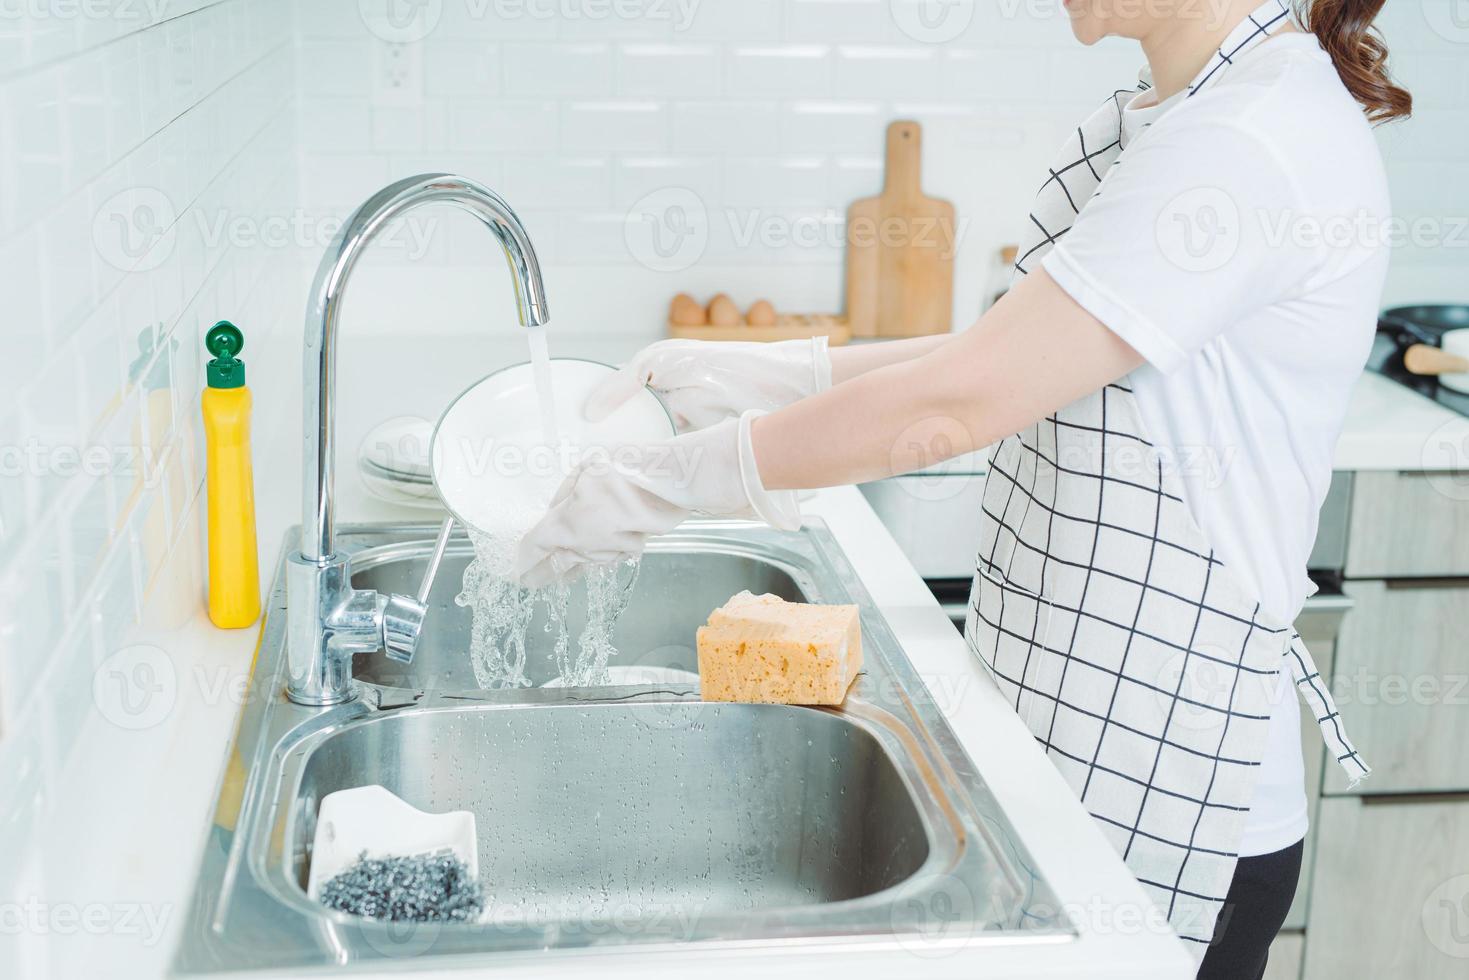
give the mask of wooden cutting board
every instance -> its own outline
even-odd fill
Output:
[[[846,268],[847,311],[852,334],[859,337],[901,337],[946,332],[951,329],[954,263],[958,232],[952,203],[923,195],[921,187],[921,125],[912,121],[895,121],[887,129],[884,187],[880,195],[855,201],[848,209]]]

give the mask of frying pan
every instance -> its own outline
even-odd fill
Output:
[[[1439,304],[1435,305],[1416,305],[1391,308],[1383,312],[1379,317],[1378,330],[1392,337],[1400,354],[1413,345],[1419,343],[1440,346],[1443,334],[1451,330],[1469,328],[1469,304]]]
[[[1379,316],[1378,333],[1391,339],[1391,349],[1387,351],[1385,363],[1373,358],[1383,371],[1430,397],[1439,386],[1462,392],[1469,388],[1469,373],[1425,373],[1423,365],[1440,365],[1433,370],[1443,370],[1448,361],[1438,354],[1440,349],[1451,348],[1449,352],[1462,356],[1466,351],[1466,340],[1469,336],[1469,304],[1426,304],[1390,308]]]

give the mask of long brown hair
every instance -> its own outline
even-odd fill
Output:
[[[1388,50],[1381,36],[1373,26],[1373,21],[1385,5],[1385,0],[1303,0],[1304,8],[1300,12],[1302,26],[1315,35],[1332,60],[1342,81],[1373,123],[1381,123],[1408,116],[1412,109],[1412,96],[1408,91],[1394,83],[1387,70]]]

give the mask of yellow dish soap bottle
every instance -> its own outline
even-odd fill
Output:
[[[204,345],[214,357],[207,363],[207,386],[200,399],[206,438],[206,480],[208,539],[208,610],[211,621],[220,628],[245,628],[259,619],[261,608],[250,441],[251,392],[245,385],[245,365],[237,357],[243,346],[243,333],[229,321],[220,321],[207,332]]]

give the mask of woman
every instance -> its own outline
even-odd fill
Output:
[[[1407,115],[1411,99],[1385,75],[1385,50],[1369,29],[1384,0],[1314,0],[1295,16],[1283,0],[1128,4],[1067,0],[1075,33],[1085,44],[1115,34],[1141,42],[1151,78],[1114,96],[1071,137],[1040,189],[1010,293],[964,333],[838,350],[801,342],[774,346],[664,342],[642,351],[597,400],[603,412],[646,382],[666,397],[684,433],[629,465],[579,468],[563,485],[549,513],[522,541],[519,570],[530,585],[575,572],[578,565],[630,555],[692,513],[756,516],[780,528],[799,527],[795,490],[878,479],[934,463],[933,446],[949,456],[996,443],[983,499],[984,525],[965,637],[1201,964],[1200,977],[1257,978],[1294,893],[1307,821],[1296,688],[1316,715],[1328,747],[1354,780],[1367,775],[1299,638],[1289,627],[1311,589],[1304,571],[1351,387],[1367,357],[1388,259],[1377,234],[1389,218],[1386,183],[1369,124]],[[1322,228],[1355,228],[1349,241]]]

